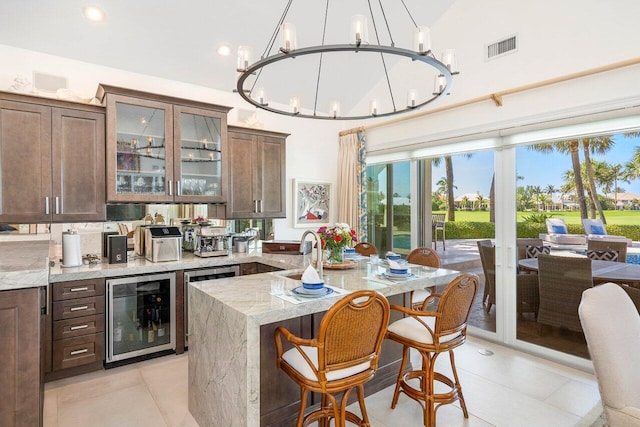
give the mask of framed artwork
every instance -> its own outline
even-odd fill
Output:
[[[322,181],[298,179],[294,179],[293,184],[294,195],[293,200],[294,205],[293,208],[293,226],[297,228],[307,228],[318,227],[330,224],[330,211],[332,199],[331,188],[331,183]]]

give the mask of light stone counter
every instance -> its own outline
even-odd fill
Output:
[[[30,241],[0,242],[0,291],[13,290],[36,287],[48,287],[49,260],[50,244],[48,240],[46,241]]]
[[[192,283],[189,290],[189,410],[201,426],[243,426],[254,427],[260,425],[260,326],[328,310],[341,296],[320,299],[298,304],[292,304],[270,294],[270,281],[302,270],[295,270]],[[363,289],[373,289],[388,297],[419,289],[448,283],[460,273],[452,270],[417,267],[411,269],[420,279],[387,285],[368,279],[379,268],[360,260],[357,268],[346,270],[325,270],[325,282],[329,285],[352,291]],[[287,291],[300,285],[299,281],[284,278]]]
[[[303,257],[294,255],[263,254],[257,249],[253,249],[246,253],[231,253],[227,256],[221,256],[204,258],[198,257],[189,252],[184,252],[182,260],[176,261],[155,263],[148,261],[143,257],[130,258],[129,263],[117,264],[102,263],[68,268],[61,267],[59,261],[50,269],[49,279],[50,283],[78,280],[149,274],[181,270],[197,269],[256,262],[284,269],[289,269],[302,266]]]

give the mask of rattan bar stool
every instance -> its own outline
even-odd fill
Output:
[[[427,307],[431,299],[438,298],[437,310],[432,312],[408,309],[404,307],[393,305],[392,309],[403,313],[407,316],[389,325],[386,337],[403,345],[404,352],[391,406],[394,410],[401,392],[420,403],[423,409],[423,421],[425,427],[435,427],[436,411],[442,405],[452,403],[459,400],[465,418],[469,417],[455,365],[453,349],[463,344],[466,340],[466,330],[470,309],[478,289],[478,277],[471,274],[462,274],[450,282],[442,294],[433,294],[425,300],[423,307]],[[407,357],[407,351],[409,347],[416,349],[422,357],[422,369],[405,372]],[[453,375],[453,379],[441,373],[435,371],[436,360],[440,354],[448,351]],[[435,393],[435,381],[447,386],[448,391],[441,393]],[[419,389],[412,385],[409,381],[419,379]]]
[[[336,427],[344,427],[346,421],[362,426],[370,426],[365,406],[363,384],[372,379],[377,369],[381,345],[385,335],[389,317],[389,304],[385,297],[374,291],[364,290],[351,293],[340,300],[326,313],[321,322],[317,338],[305,339],[297,337],[282,327],[277,328],[274,335],[277,353],[277,364],[301,389],[301,402],[296,426],[301,427],[322,419],[320,425],[329,425],[330,420],[334,419]],[[304,416],[309,391],[322,394],[320,408]],[[354,388],[356,389],[362,417],[346,410],[349,394]],[[283,338],[289,345],[290,349],[283,351]],[[342,393],[339,403],[334,394]]]
[[[414,264],[430,267],[438,268],[441,267],[442,262],[440,257],[434,249],[427,247],[420,247],[412,250],[407,256],[407,262]],[[422,307],[424,300],[432,293],[428,288],[423,290],[416,290],[411,292],[411,307],[417,310]]]
[[[368,256],[374,254],[378,254],[377,248],[372,244],[368,242],[360,242],[356,244],[354,248],[356,253],[361,254],[359,255]]]

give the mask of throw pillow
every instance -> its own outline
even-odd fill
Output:
[[[591,228],[591,234],[598,235],[605,235],[606,233],[603,226],[599,225],[592,225]]]
[[[550,254],[550,247],[548,246],[541,246],[527,245],[526,248],[526,258],[537,258],[539,254]]]
[[[610,251],[587,250],[586,253],[587,257],[593,260],[616,261],[618,260],[619,252],[611,250]]]
[[[552,233],[557,234],[567,234],[567,231],[566,226],[562,225],[551,225]]]

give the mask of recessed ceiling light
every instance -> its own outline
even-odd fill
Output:
[[[231,51],[231,49],[228,45],[224,44],[221,44],[217,49],[217,53],[221,56],[226,56],[230,55]]]
[[[104,21],[105,17],[105,12],[100,8],[96,6],[87,6],[83,8],[83,14],[88,21],[96,22],[100,22]]]

